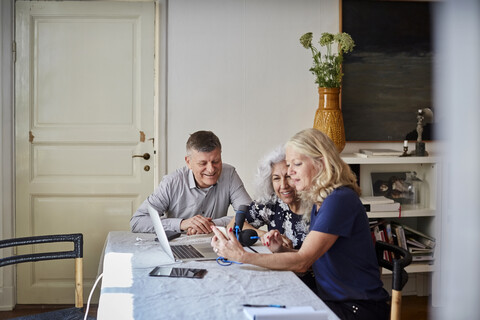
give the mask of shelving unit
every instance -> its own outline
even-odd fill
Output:
[[[439,165],[438,158],[432,156],[424,157],[397,157],[383,156],[363,158],[352,154],[341,154],[342,158],[347,164],[351,165],[353,170],[357,173],[359,180],[359,184],[362,190],[362,195],[367,196],[373,195],[371,173],[374,172],[408,172],[415,171],[418,178],[422,180],[420,191],[420,199],[418,204],[410,205],[402,205],[400,213],[396,212],[379,212],[369,213],[369,218],[381,218],[397,221],[410,226],[420,231],[429,235],[435,236],[435,229],[438,224],[436,220],[437,215],[436,200],[437,179],[438,165]],[[424,295],[428,295],[430,291],[431,275],[434,270],[434,264],[422,263],[415,263],[406,268],[411,280],[407,284],[410,288],[411,294]],[[388,270],[384,269],[383,274],[387,275],[392,274]]]

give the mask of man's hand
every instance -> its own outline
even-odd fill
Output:
[[[207,234],[212,232],[211,226],[215,225],[214,224],[211,218],[207,218],[201,215],[197,215],[191,218],[182,220],[180,227],[181,230],[187,230],[187,235],[200,234]]]

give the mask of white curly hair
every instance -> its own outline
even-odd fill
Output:
[[[267,154],[259,161],[256,174],[254,179],[255,197],[256,201],[263,204],[274,202],[276,198],[276,195],[272,183],[272,169],[275,164],[285,161],[285,149],[284,145],[279,145]]]

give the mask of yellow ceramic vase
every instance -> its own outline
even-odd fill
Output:
[[[336,145],[338,152],[340,152],[344,149],[346,141],[345,140],[345,133],[342,113],[340,109],[339,98],[340,88],[327,88],[321,87],[318,88],[319,96],[319,105],[315,115],[314,123],[313,127],[323,132],[329,136]]]

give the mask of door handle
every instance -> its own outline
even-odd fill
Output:
[[[132,158],[138,157],[142,157],[145,161],[146,160],[150,159],[150,155],[149,153],[145,153],[142,155],[133,155]]]

